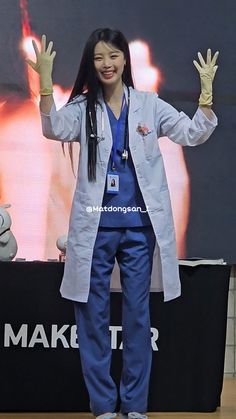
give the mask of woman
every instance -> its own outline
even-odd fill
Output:
[[[80,141],[80,155],[77,182],[70,219],[65,269],[61,290],[62,296],[74,301],[82,368],[90,399],[91,411],[99,418],[109,419],[117,416],[117,388],[110,374],[111,350],[109,331],[109,291],[110,279],[116,258],[119,265],[123,295],[122,317],[123,321],[123,367],[120,386],[120,417],[147,419],[143,413],[147,410],[148,387],[152,356],[149,311],[149,294],[154,248],[159,256],[159,290],[164,292],[165,302],[181,295],[172,215],[168,189],[162,158],[159,149],[157,138],[162,135],[182,145],[196,145],[206,141],[218,123],[212,108],[212,82],[217,68],[216,64],[217,52],[211,60],[211,51],[208,50],[206,63],[199,53],[200,64],[194,62],[200,74],[202,90],[199,101],[199,107],[192,120],[160,99],[155,94],[136,91],[133,87],[128,43],[120,31],[105,28],[96,30],[90,36],[85,46],[77,78],[68,103],[57,112],[53,100],[52,67],[55,54],[52,50],[52,41],[46,49],[46,36],[42,36],[41,51],[34,45],[37,62],[28,62],[40,75],[41,112],[43,132],[45,137],[66,142]]]

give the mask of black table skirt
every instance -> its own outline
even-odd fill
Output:
[[[64,267],[64,263],[42,262],[1,262],[0,268],[0,411],[89,411],[89,402],[80,367],[79,351],[76,347],[75,336],[76,330],[72,303],[60,297],[59,289]],[[208,412],[213,411],[219,406],[223,380],[228,294],[230,271],[230,266],[202,265],[196,267],[180,266],[180,272],[182,287],[182,297],[164,304],[162,293],[150,293],[151,323],[153,335],[153,360],[149,396],[149,411],[197,411]],[[118,384],[122,363],[122,351],[119,346],[122,340],[121,323],[121,293],[111,292],[111,328],[113,352],[112,373]]]

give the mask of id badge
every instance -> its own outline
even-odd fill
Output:
[[[107,175],[107,188],[106,192],[108,193],[117,194],[119,191],[119,175],[114,173],[115,172],[108,172]]]

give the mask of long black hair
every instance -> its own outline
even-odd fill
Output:
[[[99,104],[98,99],[98,95],[101,88],[101,84],[97,77],[94,62],[94,50],[97,43],[101,41],[110,44],[123,52],[126,63],[123,71],[122,78],[123,83],[128,87],[134,87],[131,70],[131,63],[129,47],[126,39],[120,31],[108,28],[100,28],[92,32],[84,48],[77,77],[73,88],[69,98],[68,102],[72,101],[77,95],[85,95],[87,100],[86,115],[86,134],[88,146],[88,177],[89,181],[96,181],[97,142],[96,106]],[[69,151],[71,158],[73,158],[72,143],[69,143]],[[89,116],[90,114],[92,119],[93,133],[92,129]]]

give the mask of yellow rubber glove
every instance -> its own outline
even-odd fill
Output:
[[[213,102],[212,101],[212,85],[216,71],[218,67],[216,64],[216,60],[217,60],[219,54],[218,50],[214,55],[212,59],[211,56],[211,49],[207,49],[207,54],[206,63],[204,60],[200,52],[198,52],[198,56],[200,63],[200,64],[196,61],[194,60],[193,62],[198,71],[200,76],[201,88],[201,93],[199,99],[199,106],[211,106]]]
[[[46,49],[46,35],[42,35],[41,42],[41,50],[40,52],[34,40],[32,40],[33,47],[36,55],[36,63],[35,63],[29,59],[25,61],[39,74],[40,78],[40,95],[49,95],[53,93],[52,74],[53,65],[53,61],[56,55],[56,51],[50,52],[52,51],[53,43],[54,42],[50,41]]]

